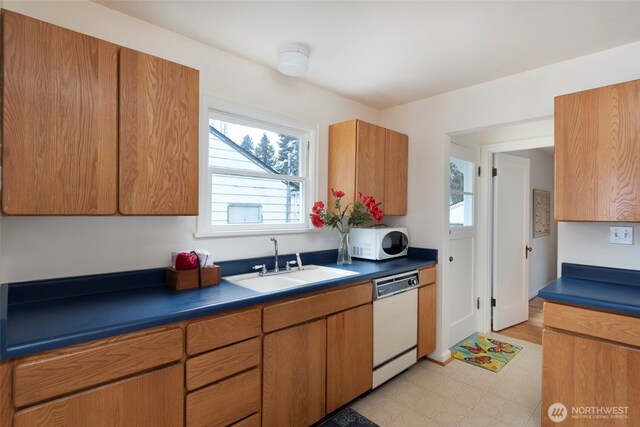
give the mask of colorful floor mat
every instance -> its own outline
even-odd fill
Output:
[[[514,357],[521,351],[523,347],[496,340],[476,333],[451,348],[452,357],[476,366],[495,372],[499,371]]]

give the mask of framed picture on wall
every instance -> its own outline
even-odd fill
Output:
[[[550,192],[545,190],[533,189],[533,238],[548,236],[550,233]]]

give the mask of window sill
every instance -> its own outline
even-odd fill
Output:
[[[264,235],[300,234],[319,233],[323,229],[309,228],[301,228],[297,229],[274,229],[252,230],[214,231],[216,232],[195,232],[192,236],[196,239],[201,239],[223,237],[242,237]]]

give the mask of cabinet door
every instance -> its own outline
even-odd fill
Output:
[[[385,159],[385,177],[384,196],[382,208],[385,215],[406,215],[407,211],[407,187],[408,165],[408,136],[391,130],[386,130]]]
[[[198,215],[198,137],[199,71],[139,52],[123,48],[120,57],[119,210],[124,215]]]
[[[333,209],[335,199],[332,194],[331,189],[340,190],[345,192],[342,202],[343,207],[352,202],[356,194],[356,183],[355,179],[356,163],[357,158],[356,154],[357,120],[351,120],[351,121],[334,124],[329,127],[329,148],[328,171],[328,186],[327,205],[329,209]]]
[[[628,82],[563,96],[555,98],[555,219],[561,221],[640,221],[640,153],[640,80]]]
[[[326,320],[322,319],[313,322],[290,328],[264,336],[263,361],[263,425],[271,427],[298,426],[308,426],[322,418],[325,412],[326,332]]]
[[[356,180],[356,192],[360,192],[366,195],[372,195],[378,201],[383,201],[382,209],[385,213],[385,151],[386,131],[384,128],[357,120]]]
[[[327,413],[332,412],[372,388],[373,350],[373,313],[371,303],[363,306],[332,315],[327,318]]]
[[[2,213],[12,215],[107,215],[116,213],[117,125],[117,64],[118,46],[50,24],[4,10],[2,14],[2,85]]]
[[[418,358],[424,357],[435,349],[436,341],[436,295],[435,293],[436,287],[435,283],[431,285],[420,287],[418,291],[418,343],[417,354]]]
[[[545,329],[543,335],[542,414],[542,425],[547,426],[558,425],[547,416],[548,407],[555,403],[562,403],[570,413],[561,425],[599,426],[606,425],[630,425],[636,420],[640,419],[640,391],[637,386],[640,382],[640,350],[613,344],[595,339],[585,338]],[[627,419],[573,419],[571,415],[572,407],[628,407]]]
[[[183,367],[179,364],[85,392],[19,411],[14,415],[14,427],[55,427],[59,426],[72,427],[127,427],[131,426],[144,427],[174,427],[183,425]]]

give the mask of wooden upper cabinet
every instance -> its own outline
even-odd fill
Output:
[[[119,171],[119,212],[126,215],[198,215],[198,168],[199,72],[194,69],[123,47],[120,54],[120,118]]]
[[[386,131],[384,128],[357,120],[356,155],[356,192],[361,192],[365,195],[372,195],[376,200],[385,202],[382,208],[385,212],[386,203],[385,186],[385,157]]]
[[[559,221],[622,221],[635,222],[640,221],[640,80],[627,82],[567,95],[555,97],[555,219]]]
[[[113,44],[9,11],[2,10],[2,98],[2,213],[12,215],[115,215],[117,208],[117,160],[118,46]]]
[[[329,149],[328,172],[328,207],[332,208],[334,203],[334,198],[331,191],[333,189],[344,191],[343,206],[352,202],[356,193],[356,160],[357,120],[347,121],[329,126]]]
[[[408,168],[408,136],[388,129],[386,131],[385,160],[384,203],[382,207],[383,211],[386,215],[407,215],[407,190]]]
[[[343,206],[353,201],[358,192],[372,196],[383,203],[381,208],[386,215],[406,215],[407,190],[408,136],[359,120],[352,120],[332,125],[329,129],[329,171],[328,178],[329,188],[328,195],[329,207],[333,206],[332,188],[344,191]]]

